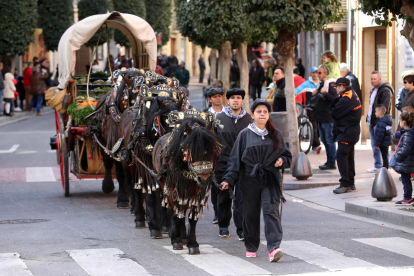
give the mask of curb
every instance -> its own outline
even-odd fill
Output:
[[[322,187],[331,186],[337,186],[340,184],[339,181],[334,181],[330,180],[326,181],[322,180],[321,181],[309,180],[295,180],[285,179],[283,183],[283,189],[286,190],[296,190],[309,189]],[[311,182],[308,181],[313,181]]]
[[[368,218],[385,222],[402,226],[409,227],[414,227],[414,212],[409,212],[400,209],[405,209],[396,207],[391,209],[391,204],[394,204],[394,202],[390,202],[390,207],[386,206],[382,202],[368,201],[357,204],[349,202],[345,202],[345,212],[351,214]],[[408,206],[400,206],[403,207],[410,207]]]
[[[36,117],[36,112],[26,111],[22,111],[24,112],[16,112],[14,116],[10,117],[6,117],[4,116],[0,117],[0,126],[2,126],[10,123],[15,122],[28,118],[32,117]],[[48,107],[47,108],[45,107],[43,112],[41,113],[44,115],[54,112],[54,110]]]

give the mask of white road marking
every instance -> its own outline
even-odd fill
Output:
[[[29,154],[38,153],[38,151],[18,151],[20,152],[16,152],[16,154]]]
[[[295,274],[284,275],[287,276],[315,276],[324,275],[331,276],[329,275],[336,276],[354,276],[358,275],[369,276],[381,276],[400,275],[404,275],[408,274],[409,275],[414,272],[414,267],[377,267],[375,268],[361,268],[347,269],[339,271],[335,271],[317,272],[313,273]]]
[[[273,274],[241,258],[228,254],[221,250],[213,247],[207,244],[200,245],[201,255],[189,255],[187,247],[183,250],[173,250],[171,246],[163,246],[167,249],[176,254],[184,256],[182,257],[193,265],[205,271],[210,274],[217,276],[248,275],[268,275]]]
[[[13,145],[9,150],[0,150],[0,154],[3,153],[13,153],[19,146],[19,144],[17,144]]]
[[[107,248],[105,249],[97,249],[75,250],[67,250],[71,257],[91,276],[137,276],[135,275],[144,276],[150,276],[150,274],[141,266],[137,263],[129,259],[125,258],[122,258],[118,255],[124,255],[125,253],[120,250],[116,248]]]
[[[27,167],[26,170],[26,182],[53,182],[57,181],[51,167]]]
[[[5,276],[32,276],[34,275],[30,272],[22,259],[20,259],[20,254],[16,253],[0,253],[0,275]]]
[[[388,237],[386,238],[374,238],[358,239],[354,239],[355,241],[379,248],[399,254],[412,258],[414,258],[414,241],[398,237]]]
[[[308,241],[300,240],[296,240],[294,241],[282,241],[281,247],[286,254],[300,259],[306,262],[320,267],[331,271],[347,269],[354,268],[361,268],[378,267],[378,266],[368,262],[355,258],[347,257],[341,253]],[[266,245],[266,242],[262,242],[262,244]]]

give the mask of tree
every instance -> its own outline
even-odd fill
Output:
[[[38,2],[39,22],[39,27],[44,29],[43,36],[47,50],[52,51],[56,51],[61,37],[66,30],[73,24],[73,0],[62,0],[58,1],[54,0],[42,0]]]
[[[78,3],[79,16],[79,20],[81,20],[87,17],[94,15],[101,14],[105,14],[108,12],[109,8],[109,0],[80,0]],[[92,48],[96,46],[98,41],[100,31],[103,31],[99,40],[99,45],[105,44],[106,40],[106,30],[99,29],[85,45]]]
[[[170,31],[169,27],[171,23],[172,15],[172,0],[146,0],[145,2],[146,12],[146,20],[152,27],[156,33],[162,33],[162,45],[164,45],[169,41],[170,37]]]
[[[341,0],[311,0],[297,1],[275,0],[240,0],[243,4],[245,10],[245,14],[249,14],[249,24],[253,26],[260,26],[265,30],[278,31],[278,38],[277,47],[279,51],[281,61],[285,67],[285,81],[286,85],[285,90],[289,129],[289,143],[292,154],[295,159],[299,153],[299,146],[298,131],[295,100],[293,74],[294,60],[293,51],[296,44],[296,37],[298,33],[306,31],[322,30],[328,23],[337,22],[344,16],[341,6]]]
[[[135,15],[140,17],[145,20],[146,18],[145,0],[129,0],[115,1],[117,0],[113,1],[113,5],[114,11],[117,11],[123,13],[127,13]],[[127,37],[120,31],[119,30],[115,30],[114,35],[114,39],[119,45],[127,47],[131,47],[130,43]]]
[[[37,0],[24,0],[20,1],[3,1],[1,5],[0,27],[0,55],[5,55],[11,58],[12,68],[15,68],[14,59],[15,55],[24,55],[28,50],[29,45],[33,40],[33,36],[37,23]]]
[[[405,36],[411,47],[414,49],[414,2],[409,0],[378,0],[374,1],[366,0],[360,0],[360,10],[368,15],[374,17],[374,20],[377,25],[386,26],[392,26],[392,22],[401,19],[404,21],[404,26],[401,35]]]

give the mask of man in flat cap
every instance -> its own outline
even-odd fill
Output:
[[[224,108],[223,112],[217,114],[216,117],[224,127],[223,129],[217,128],[214,129],[217,135],[219,142],[222,146],[221,154],[218,161],[215,172],[217,183],[221,183],[223,174],[225,173],[230,154],[239,132],[248,126],[252,121],[251,116],[244,110],[242,106],[244,102],[245,91],[239,88],[235,88],[227,91],[226,95],[228,106]],[[232,201],[228,190],[218,191],[216,187],[212,184],[212,201],[215,196],[217,199],[217,219],[219,226],[219,236],[224,238],[231,237],[228,228],[232,215]],[[242,198],[238,183],[235,184],[236,207],[233,213],[234,223],[237,229],[237,235],[239,236],[239,240],[244,240],[242,224],[243,219]]]
[[[331,115],[334,120],[333,136],[334,140],[338,142],[338,147],[336,155],[338,168],[341,176],[340,180],[340,186],[333,191],[336,194],[340,194],[350,192],[355,189],[355,154],[354,145],[358,142],[360,134],[360,122],[362,114],[361,102],[358,96],[350,85],[350,80],[346,78],[339,78],[336,82],[336,90],[339,96],[332,103],[333,107],[331,111]]]
[[[214,114],[216,114],[224,111],[223,100],[223,96],[224,92],[222,88],[212,88],[207,91],[207,94],[208,100],[211,104],[211,106],[208,110],[208,112],[210,112]]]

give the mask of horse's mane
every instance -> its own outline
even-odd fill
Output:
[[[182,120],[178,129],[173,132],[173,137],[170,143],[169,151],[169,155],[171,159],[174,170],[181,171],[187,168],[187,164],[183,160],[183,151],[188,150],[192,157],[193,161],[202,160],[206,160],[206,156],[215,164],[217,160],[220,149],[220,144],[218,143],[217,136],[210,130],[206,128],[206,124],[204,120],[193,118]],[[187,135],[187,126],[192,127],[196,123],[203,127],[192,129],[191,133]],[[212,155],[210,159],[209,154]]]
[[[154,99],[151,104],[151,107],[148,113],[148,123],[146,131],[146,135],[148,138],[151,144],[154,144],[151,134],[154,119],[158,116],[160,116],[170,112],[174,110],[180,110],[180,103],[169,104],[164,107],[164,108],[160,110],[159,107],[157,99]]]

